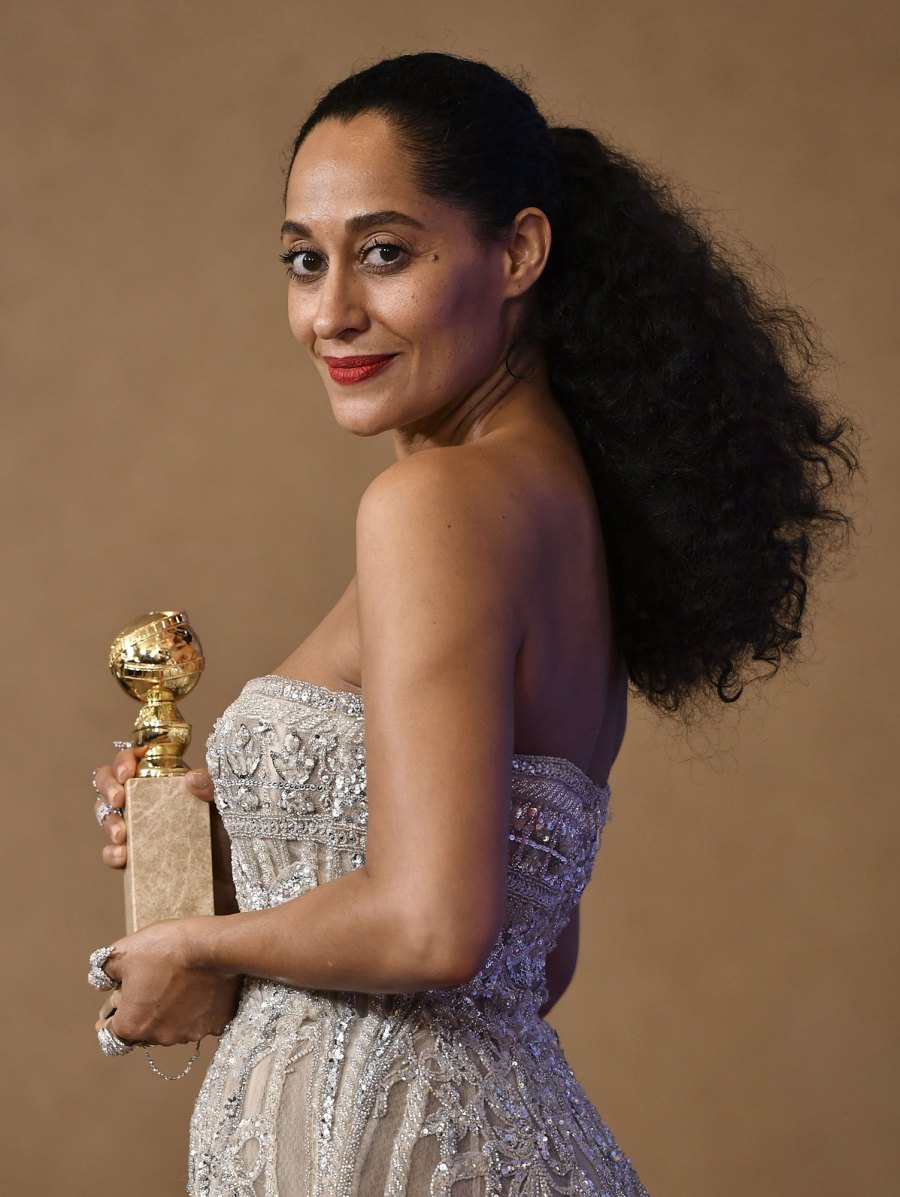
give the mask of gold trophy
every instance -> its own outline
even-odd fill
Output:
[[[175,704],[195,687],[205,664],[200,643],[184,612],[156,611],[137,618],[117,635],[110,649],[109,668],[125,690],[142,704],[134,725],[132,740],[135,747],[147,746],[136,776],[125,783],[125,819],[127,831],[127,863],[125,871],[126,928],[129,933],[161,919],[214,914],[209,807],[186,790],[183,775],[189,770],[181,757],[191,738],[191,730]]]

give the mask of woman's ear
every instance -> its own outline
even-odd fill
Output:
[[[507,295],[512,296],[523,294],[537,281],[546,266],[552,238],[550,223],[545,213],[539,208],[532,207],[521,210],[512,220],[509,229],[507,244]]]

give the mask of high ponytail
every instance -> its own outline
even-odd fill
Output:
[[[312,127],[328,116],[348,120],[362,112],[379,111],[396,126],[423,192],[465,207],[481,237],[500,237],[518,210],[533,205],[547,212],[554,236],[548,265],[537,287],[537,308],[519,334],[543,345],[553,393],[574,428],[596,492],[605,536],[618,635],[633,687],[660,709],[675,711],[712,694],[732,702],[762,665],[772,672],[794,652],[804,627],[809,576],[826,544],[850,528],[850,519],[831,498],[841,478],[856,469],[853,428],[847,418],[831,417],[814,387],[826,357],[808,317],[786,303],[767,299],[696,213],[677,200],[670,184],[584,128],[549,127],[524,88],[482,62],[426,52],[384,60],[338,83],[318,103],[295,139],[294,154]]]

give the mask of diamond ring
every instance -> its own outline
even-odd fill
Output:
[[[124,1041],[107,1026],[103,1026],[97,1033],[100,1046],[103,1053],[109,1056],[118,1056],[126,1054],[133,1050],[134,1044]]]
[[[111,814],[115,814],[120,816],[124,816],[124,807],[120,807],[112,805],[106,802],[101,802],[98,806],[95,813],[99,825],[102,826],[106,818]]]
[[[88,974],[88,982],[97,989],[106,990],[117,988],[117,982],[106,973],[104,966],[110,957],[115,951],[115,947],[103,947],[93,952],[90,957],[90,970]]]

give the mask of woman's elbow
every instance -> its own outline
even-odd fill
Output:
[[[480,972],[497,940],[500,928],[490,926],[477,929],[465,922],[454,923],[453,919],[445,914],[430,920],[422,919],[419,923],[414,953],[419,971],[423,972],[427,988],[448,988],[468,984]]]

